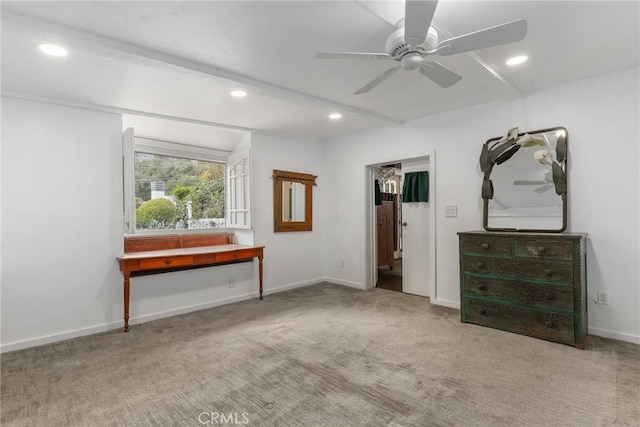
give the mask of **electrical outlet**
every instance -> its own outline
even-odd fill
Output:
[[[235,280],[233,278],[229,278],[228,280],[227,287],[230,288],[234,288],[236,285]]]
[[[345,267],[345,263],[344,260],[341,260],[341,268],[344,268]]]
[[[608,305],[609,303],[609,297],[608,292],[600,290],[597,294],[597,298],[598,304],[604,305]]]

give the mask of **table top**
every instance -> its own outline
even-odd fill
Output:
[[[228,252],[236,250],[253,249],[261,249],[265,246],[258,246],[234,244],[229,244],[225,245],[203,246],[162,250],[158,250],[126,253],[116,259],[121,260],[133,260],[160,257],[206,254],[213,253]]]

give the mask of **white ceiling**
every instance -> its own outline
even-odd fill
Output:
[[[432,24],[444,39],[521,18],[528,20],[528,35],[520,42],[464,54],[436,58],[439,62],[464,77],[458,84],[444,90],[415,71],[400,71],[367,94],[353,95],[356,90],[395,64],[388,61],[315,59],[316,51],[384,52],[385,40],[405,11],[402,0],[388,1],[338,1],[60,2],[2,2],[2,90],[5,95],[46,99],[124,113],[125,125],[133,125],[140,136],[229,149],[249,131],[324,139],[365,129],[401,123],[411,119],[480,103],[518,98],[527,93],[618,70],[638,66],[640,53],[640,3],[636,1],[613,2],[549,1],[439,1]],[[71,53],[63,59],[44,56],[37,49],[37,45],[45,41],[63,44]],[[514,54],[528,54],[529,62],[516,67],[507,67],[503,62]],[[242,87],[250,93],[245,99],[231,99],[229,90]],[[341,121],[329,121],[326,116],[335,110],[343,113]]]

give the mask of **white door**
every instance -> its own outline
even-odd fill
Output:
[[[429,297],[430,282],[429,267],[429,232],[430,214],[429,203],[421,202],[406,203],[402,202],[402,209],[402,282],[402,292]],[[403,176],[409,172],[428,171],[428,158],[401,163]]]

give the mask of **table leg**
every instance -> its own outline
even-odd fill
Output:
[[[259,299],[262,300],[263,298],[263,258],[262,256],[258,258],[259,260]]]
[[[124,332],[129,332],[129,312],[130,290],[130,276],[127,272],[124,275]]]

